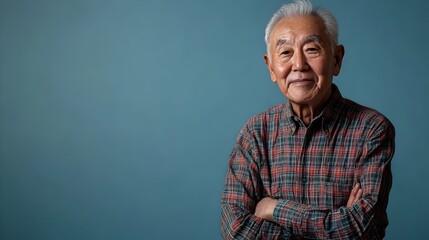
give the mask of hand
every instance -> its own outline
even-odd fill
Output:
[[[274,199],[270,197],[266,197],[257,203],[254,215],[258,217],[265,219],[263,220],[273,221],[273,216],[274,210],[277,204],[278,200]]]
[[[361,188],[361,187],[360,183],[357,183],[353,188],[351,192],[346,206],[349,207],[350,207],[356,202],[360,199],[362,198],[363,192]]]

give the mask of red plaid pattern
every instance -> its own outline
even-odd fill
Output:
[[[232,152],[221,202],[221,228],[224,239],[383,239],[388,222],[386,210],[392,179],[390,165],[394,152],[394,128],[388,119],[376,111],[357,104],[342,97],[336,86],[333,84],[333,93],[323,112],[307,127],[293,114],[289,103],[281,104],[251,118],[242,129],[237,138],[237,142]],[[274,212],[274,222],[268,222],[253,215],[257,203],[267,195],[279,200]],[[363,198],[349,208],[345,206],[352,188],[358,181],[362,184]]]

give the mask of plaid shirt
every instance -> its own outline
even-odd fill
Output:
[[[388,222],[386,210],[392,179],[390,165],[394,152],[394,128],[387,118],[374,110],[364,107],[342,97],[337,87],[333,84],[333,93],[323,112],[307,127],[293,114],[290,103],[281,104],[251,118],[242,129],[237,138],[237,142],[232,152],[221,202],[221,227],[223,239],[383,239]],[[267,196],[277,199],[278,203],[273,213],[274,223],[264,220],[253,215],[257,202]],[[356,182],[361,182],[363,197],[350,207],[345,207],[351,191]]]

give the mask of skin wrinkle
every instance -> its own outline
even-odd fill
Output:
[[[386,210],[391,183],[390,161],[394,152],[394,129],[389,120],[376,111],[342,97],[337,87],[332,83],[333,77],[339,75],[345,47],[337,44],[337,25],[335,20],[328,12],[320,11],[322,16],[313,14],[310,1],[302,0],[284,6],[275,14],[266,29],[265,40],[267,44],[267,52],[264,57],[272,82],[276,83],[288,102],[278,105],[252,117],[241,130],[236,144],[240,144],[245,135],[253,137],[252,142],[262,143],[250,147],[246,144],[248,152],[259,151],[258,158],[252,158],[252,163],[259,162],[257,170],[252,164],[231,165],[227,179],[229,183],[224,191],[223,199],[232,199],[223,204],[223,222],[232,220],[234,225],[229,230],[247,239],[309,238],[316,239],[381,239],[385,234],[385,229],[388,223]],[[230,163],[241,163],[244,156],[234,150],[230,158]],[[251,208],[234,210],[237,201],[251,201]],[[255,181],[255,186],[248,186],[249,179],[260,179],[264,181]],[[242,171],[241,179],[231,175],[237,171]],[[356,169],[356,159],[365,162]],[[381,130],[376,134],[371,126],[378,126]],[[368,148],[367,154],[360,154],[361,148]],[[293,16],[281,12],[291,10]],[[242,219],[253,212],[254,217]],[[311,12],[307,14],[299,10]],[[256,189],[260,190],[256,193],[252,192]]]
[[[322,41],[322,37],[320,35],[316,34],[310,34],[304,41],[304,43],[315,42],[321,43]],[[279,47],[286,45],[291,44],[291,41],[288,39],[279,39],[277,42],[276,46]]]
[[[333,76],[339,75],[342,58],[344,51],[342,46],[338,46],[333,47],[323,22],[318,16],[308,15],[303,15],[286,18],[278,22],[271,33],[269,45],[272,53],[270,57],[267,53],[264,57],[273,82],[277,83],[284,96],[290,100],[294,112],[306,125],[310,124],[314,117],[318,115],[331,94],[331,85]],[[329,50],[333,48],[337,50],[334,52]]]

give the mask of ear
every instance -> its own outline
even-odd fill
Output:
[[[342,45],[338,45],[335,50],[334,56],[335,58],[335,62],[333,72],[334,76],[338,76],[340,72],[342,64],[342,62],[345,52],[344,46]]]
[[[270,74],[270,75],[272,82],[276,83],[277,82],[276,77],[271,65],[270,57],[266,54],[264,54],[264,59],[267,67]]]

